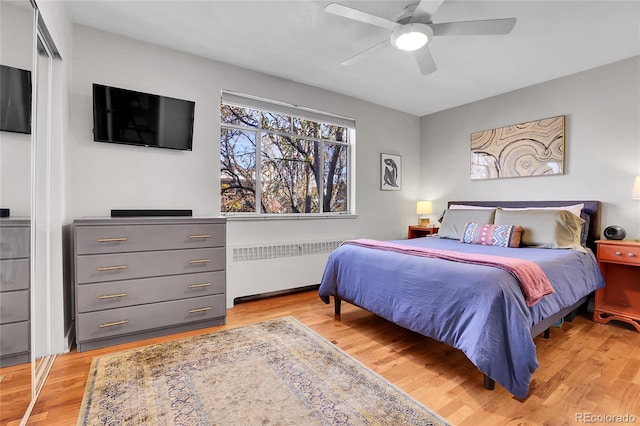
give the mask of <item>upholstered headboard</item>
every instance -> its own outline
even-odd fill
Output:
[[[601,201],[583,201],[578,201],[449,201],[447,205],[456,204],[489,207],[508,207],[512,208],[533,207],[555,207],[579,204],[584,204],[581,217],[589,222],[587,237],[587,246],[595,252],[595,241],[600,238],[600,233]]]

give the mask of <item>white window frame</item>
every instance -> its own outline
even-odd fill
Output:
[[[347,129],[347,141],[336,141],[320,137],[312,137],[290,133],[279,132],[274,130],[262,128],[262,123],[258,121],[258,127],[250,127],[220,122],[220,134],[225,129],[231,129],[255,133],[256,147],[256,188],[255,192],[256,202],[256,212],[219,212],[230,219],[298,219],[355,217],[355,148],[356,124],[354,119],[295,105],[265,99],[235,92],[223,90],[221,96],[221,105],[227,105],[286,115],[306,119],[320,123],[339,126]],[[324,208],[322,200],[324,192],[324,153],[325,143],[346,146],[348,163],[347,174],[347,206],[346,211],[338,212],[294,213],[267,213],[261,211],[262,188],[261,179],[262,137],[266,134],[273,134],[307,140],[320,143],[319,156],[319,161],[322,166],[323,176],[317,189],[319,198],[320,209]]]

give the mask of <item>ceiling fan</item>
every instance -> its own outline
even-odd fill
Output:
[[[445,0],[422,0],[418,3],[407,6],[399,17],[394,21],[336,3],[331,3],[325,8],[326,12],[346,18],[391,30],[390,38],[363,51],[342,62],[342,65],[351,65],[390,45],[401,50],[413,52],[421,73],[424,76],[436,71],[437,67],[427,45],[433,37],[442,36],[467,35],[501,35],[510,33],[516,22],[516,18],[511,18],[441,23],[432,23],[431,18]]]

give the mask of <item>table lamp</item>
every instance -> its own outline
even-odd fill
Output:
[[[432,201],[417,201],[416,214],[420,215],[418,226],[426,226],[430,223],[430,219],[424,215],[432,214]]]

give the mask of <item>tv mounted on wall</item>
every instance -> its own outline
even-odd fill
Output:
[[[93,84],[93,105],[94,141],[103,142],[182,150],[192,150],[192,143],[195,102],[139,92],[97,84]]]
[[[31,116],[32,98],[31,71],[0,65],[0,131],[31,134]]]

